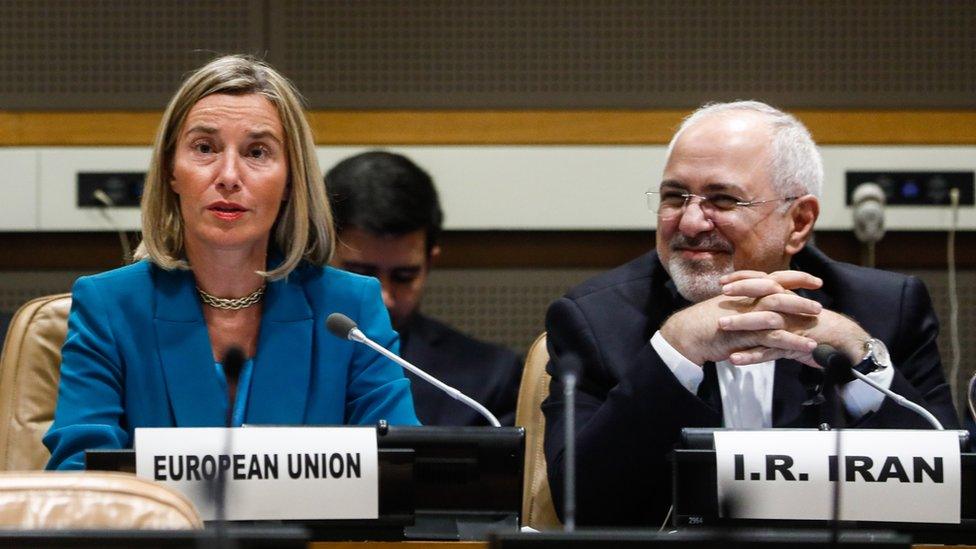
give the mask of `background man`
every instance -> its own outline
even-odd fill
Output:
[[[808,244],[817,217],[823,172],[820,156],[806,128],[795,118],[760,102],[742,102],[705,106],[686,119],[671,141],[662,182],[648,194],[650,208],[657,213],[656,250],[612,271],[585,282],[552,304],[546,318],[553,381],[568,361],[580,361],[582,373],[576,405],[578,458],[578,521],[583,524],[658,524],[664,519],[671,497],[669,453],[684,427],[814,427],[823,421],[860,427],[928,427],[924,421],[857,380],[839,388],[845,418],[831,416],[832,394],[823,405],[809,404],[820,376],[810,354],[817,343],[830,343],[881,384],[930,409],[948,429],[958,427],[936,344],[937,320],[924,285],[915,278],[834,262]],[[545,404],[547,469],[557,509],[562,510],[562,392],[554,385]]]
[[[522,365],[520,359],[510,350],[474,339],[418,311],[430,268],[440,253],[438,243],[443,217],[436,191],[428,174],[404,156],[382,151],[371,151],[347,158],[328,171],[325,177],[337,225],[339,239],[334,264],[346,270],[378,278],[381,282],[383,298],[401,338],[401,356],[483,404],[505,425],[513,425]],[[479,414],[408,372],[404,372],[410,378],[418,418],[424,425],[486,425],[487,421]]]

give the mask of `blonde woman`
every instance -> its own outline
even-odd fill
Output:
[[[287,80],[265,63],[243,56],[226,56],[208,63],[185,80],[163,115],[142,199],[142,240],[133,265],[76,281],[68,333],[62,352],[61,379],[55,421],[43,441],[52,452],[48,469],[82,469],[85,449],[131,447],[135,428],[143,426],[223,426],[231,416],[231,424],[371,424],[383,418],[394,424],[417,424],[408,383],[398,366],[372,351],[328,334],[324,318],[338,311],[356,320],[366,333],[396,352],[398,343],[375,280],[326,267],[334,248],[332,220],[310,132],[297,92]],[[243,350],[246,360],[239,375],[225,375],[221,362],[231,347]]]

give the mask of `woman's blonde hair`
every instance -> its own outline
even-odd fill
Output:
[[[259,273],[273,280],[285,277],[303,260],[315,265],[325,265],[331,258],[335,243],[332,215],[316,156],[313,137],[304,113],[300,96],[292,83],[264,62],[245,55],[231,55],[215,59],[193,73],[184,82],[166,108],[154,141],[152,157],[146,179],[141,203],[142,225],[142,241],[135,253],[135,260],[147,258],[165,270],[190,268],[186,259],[183,224],[178,197],[171,187],[174,157],[178,135],[190,110],[198,101],[212,94],[261,94],[275,106],[283,127],[289,164],[288,185],[288,200],[284,203],[272,228],[271,245],[283,254],[283,261],[271,271]]]

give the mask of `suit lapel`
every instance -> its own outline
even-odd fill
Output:
[[[297,274],[293,273],[288,279],[269,283],[266,293],[259,337],[245,422],[257,424],[304,424],[309,387],[311,379],[313,333],[313,314]]]
[[[224,425],[225,420],[224,402],[226,398],[217,380],[210,342],[200,305],[194,291],[193,277],[188,271],[155,269],[157,282],[155,286],[154,306],[155,314],[154,323],[160,360],[176,426],[183,427]]]

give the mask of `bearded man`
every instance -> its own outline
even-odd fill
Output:
[[[553,386],[543,408],[546,418],[545,448],[550,484],[557,511],[563,510],[563,401],[559,375],[570,362],[581,365],[579,393],[575,400],[577,460],[577,522],[586,525],[660,525],[671,501],[669,453],[685,427],[767,428],[772,427],[816,427],[823,423],[868,428],[929,428],[924,420],[858,380],[840,386],[836,394],[817,395],[823,376],[810,355],[818,343],[831,344],[874,380],[930,410],[948,429],[958,426],[937,348],[938,322],[925,287],[917,278],[832,261],[808,243],[819,213],[823,170],[820,155],[807,129],[796,118],[761,102],[748,101],[706,105],[687,118],[671,140],[662,181],[647,193],[648,205],[657,216],[656,250],[578,286],[550,306],[546,321]],[[843,418],[830,414],[835,398],[840,398]]]

